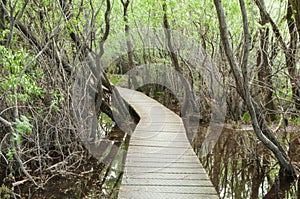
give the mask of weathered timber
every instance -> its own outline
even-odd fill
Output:
[[[118,87],[118,90],[122,97],[137,113],[141,118],[134,132],[131,137],[124,169],[124,173],[118,197],[120,199],[151,199],[170,198],[174,199],[179,198],[196,199],[215,199],[219,198],[216,191],[211,182],[205,170],[194,152],[187,138],[185,129],[181,118],[173,112],[154,100],[139,92]]]

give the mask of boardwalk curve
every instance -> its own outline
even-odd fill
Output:
[[[151,199],[170,198],[175,199],[177,198],[218,199],[217,193],[203,167],[193,150],[186,136],[186,132],[181,118],[173,112],[154,100],[139,92],[123,88],[117,87],[123,99],[137,112],[140,117],[140,121],[131,137],[126,160],[124,169],[124,173],[119,193],[118,199]]]

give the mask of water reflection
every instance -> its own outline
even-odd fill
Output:
[[[290,185],[287,179],[278,175],[280,168],[274,156],[270,152],[256,137],[251,128],[235,129],[225,127],[222,133],[212,152],[205,157],[199,158],[206,169],[213,183],[220,195],[220,198],[261,198],[267,195],[271,195],[274,190],[272,189],[289,189],[285,194],[283,190],[280,190],[284,193],[280,196],[287,198],[297,198],[297,183]],[[299,130],[294,129],[294,132],[281,132],[277,133],[277,137],[288,151],[292,160],[296,164],[300,162],[300,145]],[[207,127],[201,125],[198,136],[194,142],[195,151],[198,153],[205,135]]]

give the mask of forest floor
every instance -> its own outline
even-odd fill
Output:
[[[101,195],[101,179],[99,179],[99,175],[104,167],[98,163],[96,159],[86,153],[86,155],[82,158],[80,166],[73,170],[69,171],[63,171],[63,169],[50,171],[41,175],[39,174],[32,174],[33,179],[38,182],[42,180],[41,178],[47,179],[45,183],[44,181],[44,186],[39,188],[32,183],[27,177],[22,175],[15,179],[11,177],[11,175],[6,176],[7,170],[9,170],[1,166],[0,169],[0,173],[4,174],[1,180],[3,183],[0,189],[0,198],[10,198],[15,194],[16,198],[48,199],[55,198],[84,198],[88,196],[95,195]],[[12,191],[15,193],[13,195]]]
[[[0,191],[0,199],[13,198],[22,198],[43,199],[62,198],[66,199],[97,198],[105,198],[105,192],[111,190],[105,190],[104,184],[106,183],[100,175],[104,171],[105,173],[105,165],[96,160],[86,149],[83,149],[80,162],[74,168],[66,170],[58,164],[42,174],[31,172],[33,179],[37,182],[42,182],[44,183],[43,187],[36,187],[27,177],[22,174],[13,176],[19,176],[18,178],[14,178],[8,173],[9,169],[3,165],[0,164],[0,180],[1,184]],[[116,141],[122,138],[125,134],[118,127],[114,127],[111,132],[109,139]]]
[[[17,194],[15,198],[30,198],[34,199],[67,198],[73,199],[86,198],[107,198],[103,195],[105,192],[104,184],[106,183],[100,175],[100,174],[106,166],[100,163],[86,150],[81,154],[82,156],[80,164],[72,170],[65,171],[62,169],[57,169],[53,168],[46,173],[43,173],[41,177],[40,173],[35,173],[33,177],[37,182],[44,181],[44,187],[38,188],[27,178],[22,175],[19,179],[13,179],[7,172],[9,169],[0,164],[0,181],[2,185],[0,188],[0,198],[10,198],[12,195],[12,191]],[[220,137],[221,143],[225,143],[221,140],[236,140],[240,139],[241,135],[247,135],[242,132],[249,132],[247,134],[255,137],[251,125],[237,124],[225,124],[223,131]],[[196,140],[194,144],[195,149],[199,148],[203,141],[208,124],[201,124],[197,121],[194,121],[188,124],[193,128],[195,126]],[[110,137],[108,139],[117,142],[122,142],[122,138],[124,137],[124,133],[118,127],[114,127],[110,133]],[[279,134],[283,132],[298,132],[299,134],[300,125],[289,125],[286,129],[281,127],[278,132]],[[168,108],[179,114],[178,104],[169,104]],[[229,142],[227,145],[222,147],[232,152],[232,147],[236,148],[236,146]],[[243,157],[247,157],[248,154],[243,154]],[[232,159],[236,158],[233,154]],[[214,157],[220,159],[222,157]],[[46,184],[44,179],[47,179]],[[220,153],[221,149],[217,152]],[[115,184],[113,187],[117,187]]]
[[[102,189],[104,181],[100,178],[100,174],[104,167],[93,157],[86,152],[83,155],[80,166],[72,171],[63,172],[63,171],[56,172],[52,171],[48,173],[43,173],[44,178],[48,180],[42,188],[38,188],[25,177],[23,176],[18,179],[13,179],[9,177],[10,175],[5,176],[6,172],[5,168],[0,164],[1,182],[3,182],[0,194],[1,198],[5,198],[5,191],[9,192],[9,189],[5,189],[5,185],[10,188],[12,184],[16,185],[13,188],[15,193],[22,198],[44,199],[53,198],[90,198],[104,198]],[[234,125],[226,124],[225,127],[228,130],[221,134],[221,140],[225,137],[233,137],[245,131],[251,131],[251,126],[247,125],[243,125],[238,128]],[[117,139],[123,135],[119,128],[113,128],[111,134],[114,139]],[[298,132],[300,128],[300,125],[292,125],[287,128],[287,132]],[[206,124],[201,124],[198,128],[198,135],[201,135],[208,125]],[[40,181],[41,175],[37,174],[33,176],[36,181]],[[193,144],[197,147],[201,146],[201,139]],[[20,182],[20,184],[15,184],[16,182]],[[279,132],[283,132],[282,128]],[[199,124],[195,123],[196,127]],[[223,146],[226,148],[230,146]]]

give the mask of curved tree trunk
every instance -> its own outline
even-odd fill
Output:
[[[284,170],[285,174],[289,176],[294,179],[295,175],[295,171],[293,166],[291,164],[286,152],[268,127],[264,118],[261,110],[257,103],[253,99],[250,94],[249,85],[247,65],[250,47],[251,38],[248,29],[248,23],[247,14],[244,1],[240,0],[240,4],[242,13],[243,20],[244,40],[245,49],[241,66],[242,72],[242,76],[239,71],[239,66],[234,56],[232,48],[230,44],[229,35],[225,14],[222,4],[222,0],[214,0],[214,2],[217,12],[220,26],[221,38],[224,46],[225,52],[235,79],[236,83],[236,88],[238,92],[246,104],[250,115],[252,120],[252,125],[256,134],[259,139],[268,149],[272,151],[275,156],[278,160],[280,165]]]
[[[273,96],[273,90],[272,73],[272,69],[269,62],[268,52],[269,46],[269,28],[264,26],[267,22],[267,20],[263,13],[260,13],[261,17],[261,22],[259,23],[263,26],[260,30],[260,46],[258,51],[257,60],[257,66],[259,71],[258,74],[259,85],[261,86],[264,99],[265,106],[269,114],[267,115],[267,119],[273,121],[276,119],[275,110],[275,106]],[[263,6],[265,7],[265,5],[264,0],[261,0]]]
[[[166,45],[167,51],[171,59],[173,65],[176,71],[181,75],[180,77],[181,83],[185,89],[184,94],[184,102],[181,109],[181,117],[188,118],[188,120],[190,115],[194,108],[195,109],[196,109],[195,100],[194,100],[192,95],[189,95],[194,92],[192,92],[192,88],[188,81],[184,78],[183,69],[180,65],[177,54],[175,52],[172,42],[172,37],[167,12],[167,4],[166,0],[162,0],[163,16],[163,25],[166,38]]]
[[[293,0],[289,0],[288,3],[287,12],[286,17],[289,29],[290,39],[289,45],[285,42],[281,34],[279,29],[263,5],[261,0],[255,0],[255,2],[260,10],[260,11],[271,25],[273,31],[275,35],[279,42],[285,56],[286,62],[286,66],[288,70],[291,84],[292,88],[292,94],[295,107],[299,112],[300,108],[300,76],[298,72],[297,71],[296,64],[297,42],[297,34],[294,17],[295,18],[297,14],[293,13],[296,11],[292,9],[292,7],[291,2],[295,2]]]

